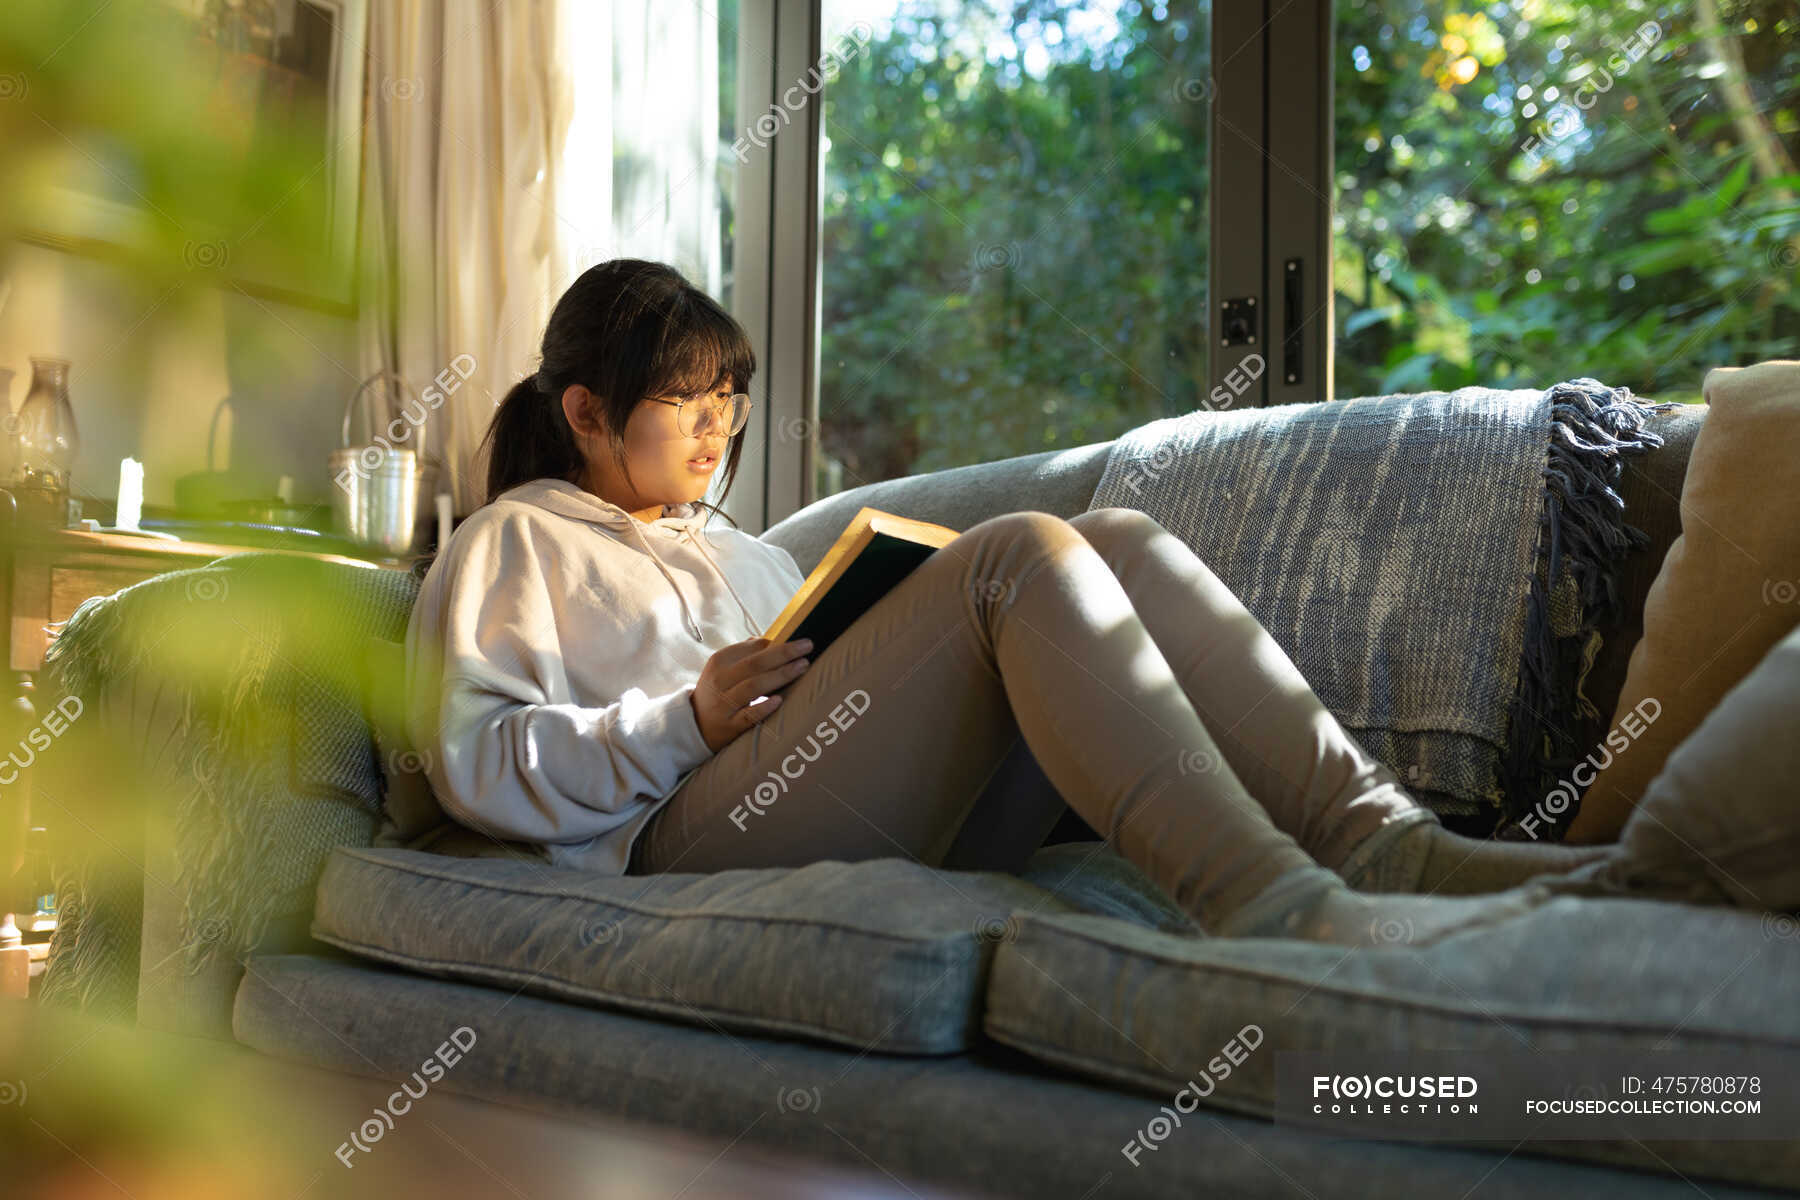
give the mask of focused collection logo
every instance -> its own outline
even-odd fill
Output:
[[[1312,1076],[1312,1110],[1315,1114],[1344,1115],[1372,1114],[1391,1115],[1479,1113],[1478,1080],[1468,1075],[1399,1075],[1334,1074]]]

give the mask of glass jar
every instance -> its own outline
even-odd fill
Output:
[[[38,521],[58,526],[66,524],[72,464],[79,449],[79,436],[67,386],[69,361],[57,358],[31,357],[32,381],[16,420],[16,456],[8,481],[23,510],[32,509]]]
[[[79,436],[68,390],[69,361],[61,359],[33,356],[31,383],[18,415],[18,460],[12,480],[16,484],[47,486],[66,493],[69,488],[71,467],[79,448]]]

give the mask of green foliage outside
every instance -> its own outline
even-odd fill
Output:
[[[889,35],[871,42],[826,89],[820,438],[827,458],[843,464],[838,486],[1106,439],[1138,423],[1195,407],[1206,392],[1207,82],[1207,21],[1123,5],[1119,35],[1104,46],[1071,33],[1073,4],[1026,0],[1001,19],[980,4],[903,3]],[[1036,75],[1025,68],[1023,46],[1059,38]],[[1004,61],[989,59],[991,44],[1010,30],[1019,49]],[[820,480],[820,494],[835,490],[829,467]]]
[[[1481,384],[1529,388],[1583,373],[1657,399],[1696,399],[1706,368],[1800,353],[1800,9],[1790,0],[1688,0],[1676,5],[1342,0],[1336,13],[1336,397]],[[1114,6],[1026,0],[997,8],[971,0],[901,0],[896,18],[826,88],[820,495],[873,480],[1107,439],[1143,422],[1206,405],[1209,32],[1203,8],[1122,1],[1107,37],[1082,36],[1084,14]]]
[[[1800,8],[1790,0],[1744,3],[1714,3],[1644,4],[1511,3],[1472,7],[1428,1],[1403,10],[1365,0],[1343,0],[1337,9],[1337,395],[1485,384],[1528,387],[1583,373],[1657,399],[1696,399],[1707,368],[1795,355],[1800,336]]]

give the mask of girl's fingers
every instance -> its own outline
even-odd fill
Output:
[[[777,695],[767,695],[758,703],[748,705],[739,710],[738,717],[742,728],[746,729],[762,722],[780,705],[782,698]]]
[[[799,639],[784,642],[776,646],[771,646],[757,653],[754,658],[745,664],[752,669],[761,670],[776,668],[798,656],[808,653],[812,647],[811,639]]]
[[[736,666],[767,647],[767,639],[757,638],[729,645],[712,655],[712,662],[722,667],[731,667]]]
[[[804,658],[797,658],[772,669],[764,671],[746,680],[743,686],[747,689],[749,700],[758,695],[771,694],[790,683],[804,673],[811,661]]]

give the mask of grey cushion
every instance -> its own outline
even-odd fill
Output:
[[[1561,896],[1532,910],[1425,947],[1350,951],[1336,946],[1265,939],[1185,939],[1090,915],[1023,915],[996,954],[984,1027],[991,1036],[1051,1063],[1169,1097],[1247,1024],[1259,1024],[1266,1040],[1212,1092],[1209,1106],[1273,1117],[1276,1057],[1284,1051],[1375,1050],[1513,1051],[1525,1044],[1547,1055],[1670,1050],[1741,1049],[1767,1055],[1771,1072],[1800,1069],[1800,1009],[1789,1001],[1800,992],[1800,940],[1770,936],[1761,913],[1643,900],[1601,900]],[[1800,1177],[1800,1141],[1633,1142],[1546,1140],[1526,1141],[1524,1151],[1788,1186]]]
[[[1199,925],[1138,867],[1103,840],[1056,843],[1037,850],[1019,872],[1020,877],[1082,910],[1174,934],[1197,937],[1204,935]]]
[[[500,859],[465,859],[410,850],[344,848],[331,856],[319,885],[313,936],[359,955],[440,976],[528,991],[577,1003],[613,1006],[705,1025],[818,1038],[866,1051],[919,1054],[956,1053],[978,1037],[981,1004],[994,945],[1016,925],[1013,910],[1067,913],[1075,907],[1012,875],[977,872],[937,872],[910,860],[821,861],[803,867],[621,877]]]
[[[253,957],[237,997],[234,1028],[241,1042],[262,1052],[339,1071],[406,1082],[452,1031],[465,1027],[477,1035],[471,1049],[431,1087],[532,1109],[680,1130],[713,1153],[742,1153],[745,1146],[839,1164],[888,1180],[890,1193],[939,1195],[919,1184],[957,1188],[960,1194],[1078,1200],[1164,1200],[1171,1198],[1471,1197],[1475,1200],[1660,1200],[1703,1200],[1689,1181],[1505,1154],[1507,1147],[1476,1150],[1313,1136],[1290,1126],[1226,1114],[1196,1114],[1134,1168],[1120,1147],[1158,1113],[1157,1101],[1047,1071],[1001,1047],[1010,1070],[978,1054],[913,1059],[850,1052],[797,1040],[743,1035],[589,1008],[315,955]],[[1704,1198],[1735,1200],[1747,1191],[1708,1183]],[[796,1181],[796,1194],[821,1195],[826,1189]],[[687,1195],[707,1192],[705,1176]]]

